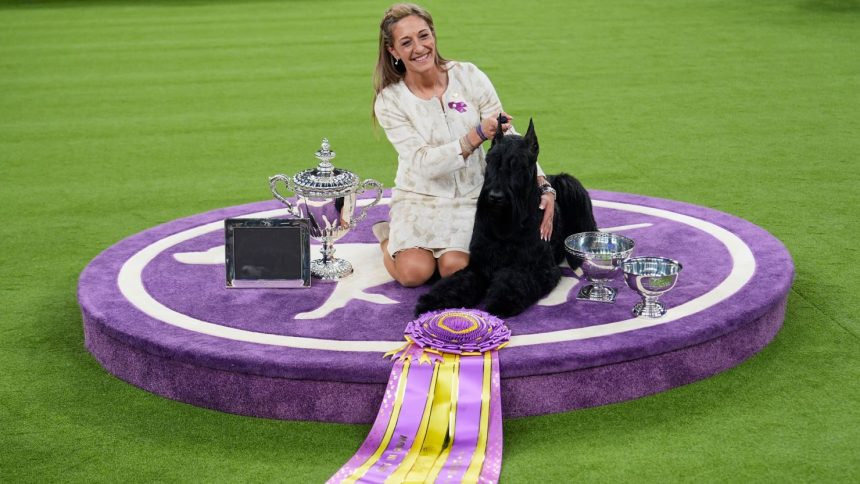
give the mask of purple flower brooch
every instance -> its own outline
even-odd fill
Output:
[[[461,101],[451,101],[448,103],[448,107],[455,110],[460,113],[462,113],[466,112],[467,108],[467,104],[465,102]]]

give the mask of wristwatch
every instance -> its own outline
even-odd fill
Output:
[[[545,182],[545,183],[539,186],[542,195],[548,193],[552,193],[553,197],[557,199],[557,191],[547,182]]]

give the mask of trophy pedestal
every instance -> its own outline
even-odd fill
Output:
[[[659,318],[666,314],[667,311],[664,305],[658,302],[654,301],[652,302],[640,302],[634,305],[631,313],[635,316],[645,318]]]
[[[339,280],[352,274],[353,270],[351,263],[344,259],[335,259],[333,258],[328,260],[318,259],[311,261],[310,265],[311,273],[313,277],[322,281],[329,281],[334,282]]]
[[[608,303],[614,303],[617,295],[617,290],[611,287],[603,286],[599,286],[590,284],[581,288],[578,293],[576,299],[578,300]]]

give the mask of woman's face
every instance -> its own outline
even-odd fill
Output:
[[[408,72],[423,73],[435,67],[435,38],[426,21],[419,17],[414,15],[403,18],[392,26],[392,46],[388,50],[395,58],[403,61]]]

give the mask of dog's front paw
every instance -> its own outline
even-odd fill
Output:
[[[415,315],[416,317],[426,312],[444,308],[442,301],[432,291],[419,297],[418,301],[415,308]]]
[[[525,306],[510,299],[500,299],[498,300],[492,300],[487,302],[486,307],[487,312],[500,317],[508,317],[517,315],[524,311]]]

